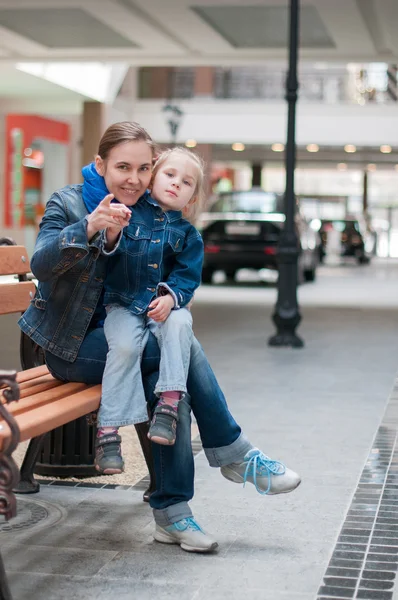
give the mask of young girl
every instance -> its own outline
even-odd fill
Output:
[[[96,468],[105,473],[113,472],[122,459],[119,448],[114,465],[110,455],[109,436],[119,443],[118,427],[126,424],[143,422],[148,419],[141,373],[141,359],[149,331],[156,335],[161,353],[159,376],[155,389],[159,400],[155,409],[148,436],[153,442],[171,446],[175,443],[179,399],[185,393],[193,334],[191,313],[187,307],[200,283],[203,259],[203,244],[200,234],[183,216],[192,216],[194,206],[200,205],[203,197],[203,164],[195,154],[183,148],[173,148],[162,153],[155,164],[149,192],[132,205],[131,212],[126,206],[126,217],[130,221],[123,231],[119,241],[120,227],[107,227],[103,252],[109,255],[108,272],[105,282],[104,302],[107,312],[104,327],[109,349],[103,380],[102,401],[98,417],[99,426],[97,443]],[[115,387],[123,381],[124,395],[134,399],[127,415],[122,397],[113,397]],[[97,171],[101,172],[101,164],[97,164]],[[107,253],[107,246],[114,249]],[[103,455],[108,449],[108,456]]]

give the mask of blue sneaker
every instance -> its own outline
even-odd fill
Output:
[[[265,494],[272,495],[290,492],[297,488],[301,481],[301,479],[299,475],[286,467],[283,463],[271,459],[256,448],[252,448],[245,456],[242,462],[238,463],[234,463],[221,467],[221,473],[227,479],[233,482],[246,484],[247,481],[255,485],[256,489],[260,494]]]
[[[188,552],[207,553],[214,551],[218,547],[218,543],[205,533],[193,517],[190,517],[179,521],[167,527],[162,527],[156,523],[156,529],[154,535],[154,539],[159,542],[169,544],[178,544],[184,550]]]

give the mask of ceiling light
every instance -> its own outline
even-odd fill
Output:
[[[189,139],[185,142],[185,146],[188,148],[195,148],[197,145],[197,141],[193,139]]]
[[[371,163],[367,165],[367,170],[371,172],[374,171],[376,171],[377,167],[376,164]]]
[[[345,163],[340,163],[337,165],[337,169],[340,171],[346,171],[347,169],[347,164]]]
[[[311,143],[306,146],[307,151],[310,152],[315,153],[319,151],[319,146],[317,144]]]
[[[356,151],[356,146],[352,144],[348,144],[344,146],[344,151],[348,153],[355,153]]]
[[[284,144],[280,143],[273,143],[271,147],[272,151],[277,152],[283,152],[285,148]]]
[[[232,150],[239,152],[243,151],[245,150],[245,146],[244,144],[240,142],[237,142],[232,144]]]
[[[389,145],[385,144],[380,146],[380,152],[384,153],[388,153],[387,154],[392,152],[392,147]]]

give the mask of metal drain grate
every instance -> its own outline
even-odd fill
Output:
[[[61,506],[47,502],[34,500],[28,500],[17,498],[17,516],[7,522],[0,519],[0,540],[2,535],[6,535],[11,532],[14,540],[17,533],[32,528],[38,529],[45,528],[53,525],[65,517],[66,512]]]
[[[31,502],[17,500],[17,516],[9,521],[7,522],[0,523],[0,532],[7,532],[9,531],[23,529],[31,527],[47,519],[49,514],[45,507]]]
[[[323,580],[323,585],[319,588],[317,600],[341,600],[345,599],[378,600],[392,600],[398,567],[398,457],[397,436],[398,414],[398,381],[396,381],[394,389],[390,397],[384,417],[375,437],[373,445],[363,471]]]

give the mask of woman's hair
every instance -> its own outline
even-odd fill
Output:
[[[157,158],[153,168],[152,177],[152,182],[159,169],[170,157],[175,156],[188,157],[193,163],[197,170],[197,177],[195,189],[192,198],[196,197],[196,202],[192,204],[188,204],[184,210],[184,214],[190,221],[194,222],[199,215],[204,206],[205,200],[205,189],[204,185],[205,175],[205,163],[198,155],[184,147],[173,147],[162,152]]]
[[[130,121],[124,121],[115,123],[108,127],[101,138],[99,143],[98,154],[103,160],[107,159],[110,152],[116,145],[133,141],[145,141],[151,149],[154,156],[156,149],[156,145],[146,130],[137,123]]]

